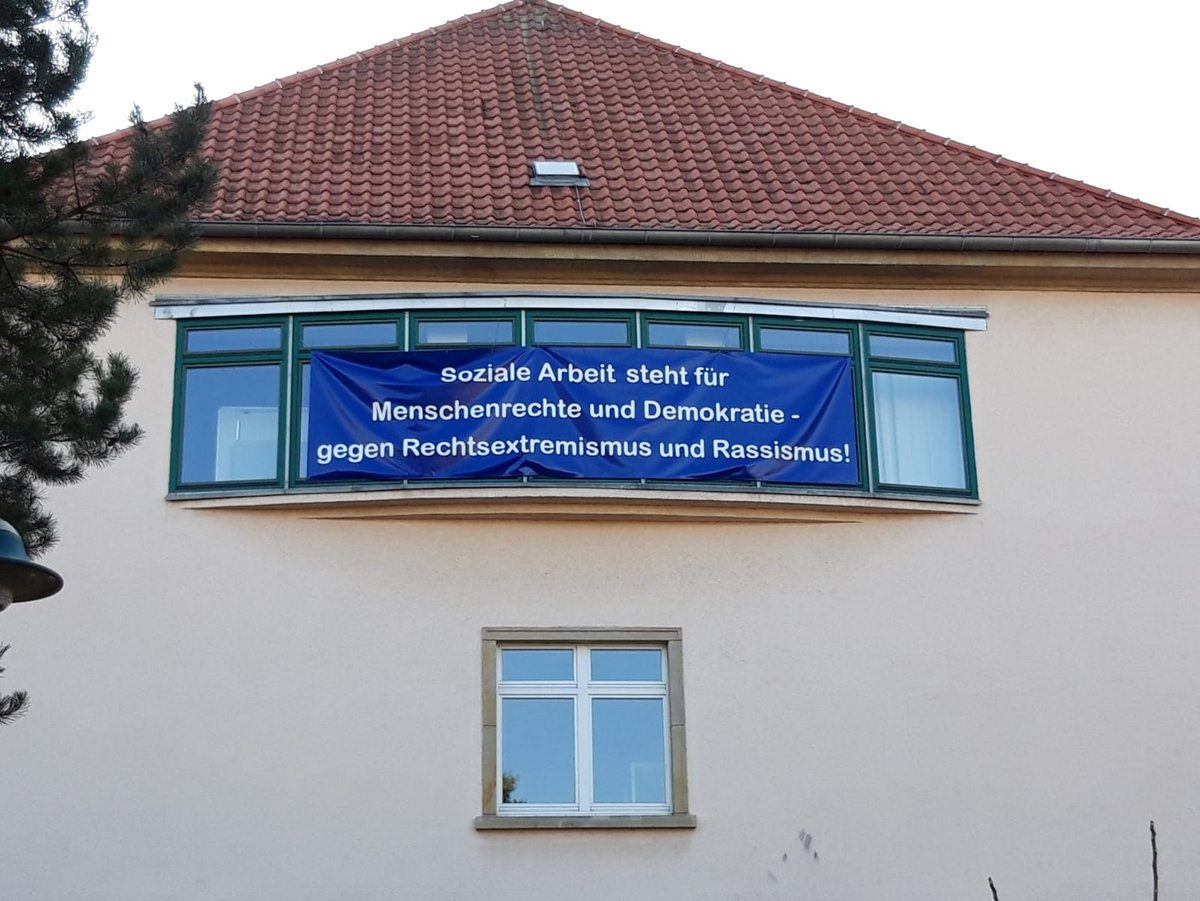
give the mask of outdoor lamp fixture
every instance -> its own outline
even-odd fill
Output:
[[[11,603],[37,600],[56,594],[63,586],[63,579],[58,573],[44,566],[30,561],[22,539],[15,529],[6,521],[0,519],[0,611],[6,609]]]

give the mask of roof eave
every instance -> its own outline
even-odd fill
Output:
[[[530,226],[390,225],[353,223],[199,222],[194,226],[201,237],[228,238],[369,240],[565,244],[692,246],[737,248],[839,249],[895,251],[1023,252],[1117,254],[1167,254],[1200,255],[1200,238],[985,235],[947,235],[871,233],[609,228],[561,228]]]

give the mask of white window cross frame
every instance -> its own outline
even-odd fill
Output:
[[[503,775],[506,770],[502,755],[504,744],[504,701],[508,699],[569,699],[573,701],[574,741],[575,804],[505,803],[501,796],[498,812],[502,815],[520,816],[611,815],[661,815],[671,813],[671,790],[670,715],[667,685],[667,657],[665,645],[647,644],[564,645],[554,644],[507,643],[499,647],[498,718],[497,770]],[[594,800],[593,743],[593,701],[619,698],[658,699],[662,701],[662,769],[666,796],[658,803],[603,803]],[[503,652],[515,649],[569,651],[572,655],[575,679],[570,681],[510,681],[503,679]],[[591,655],[594,650],[656,650],[661,652],[661,679],[654,681],[592,681],[591,676]]]
[[[477,830],[564,828],[696,828],[696,818],[688,812],[688,796],[682,662],[682,634],[679,628],[535,628],[501,627],[483,629],[482,678],[482,814],[474,820]],[[560,698],[572,700],[575,749],[575,803],[503,803],[502,708],[505,698]],[[651,698],[663,700],[663,739],[665,798],[652,803],[594,803],[593,794],[592,701],[611,698]],[[572,651],[575,679],[558,681],[502,681],[502,650],[519,648]],[[591,681],[591,650],[662,650],[662,679],[651,681]]]

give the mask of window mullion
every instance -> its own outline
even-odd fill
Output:
[[[572,683],[550,682],[529,682],[525,683],[504,683],[499,691],[499,697],[556,698],[567,698],[575,696],[576,688]]]
[[[587,684],[587,688],[589,696],[609,698],[632,697],[667,697],[667,685],[663,682],[614,682],[599,682]]]
[[[667,694],[664,687],[663,702],[661,706],[662,714],[662,734],[663,764],[665,796],[665,802],[669,810],[674,810],[672,767],[671,726],[672,721],[670,699]],[[664,667],[666,662],[664,658]]]
[[[592,700],[590,686],[590,648],[580,648],[577,652],[577,672],[578,688],[576,705],[577,745],[576,749],[577,767],[577,799],[581,813],[591,813],[594,793],[593,775]]]
[[[859,419],[861,439],[860,456],[865,463],[864,486],[869,491],[875,491],[879,488],[876,476],[878,468],[874,418],[874,398],[868,352],[866,330],[860,326],[855,326],[855,344],[857,352],[854,356],[855,377],[858,384],[858,394],[856,398],[856,415]]]
[[[293,316],[289,318],[282,334],[283,352],[281,363],[281,377],[284,395],[282,401],[280,443],[280,478],[284,489],[293,485],[292,462],[298,448],[298,440],[293,444],[293,423],[298,417],[298,411],[293,411],[293,404],[299,404],[300,392],[293,383],[293,377],[297,369],[294,352],[299,343],[294,336],[299,328]]]

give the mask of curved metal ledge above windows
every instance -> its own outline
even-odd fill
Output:
[[[516,509],[531,503],[560,517],[575,502],[699,509],[710,494],[719,510],[805,508],[912,511],[970,504],[977,499],[964,330],[983,328],[983,318],[958,311],[859,309],[803,308],[748,301],[722,305],[682,299],[472,296],[438,309],[404,297],[349,313],[301,312],[281,301],[272,315],[196,316],[179,320],[170,496],[221,499],[220,506],[266,506],[265,496],[278,506],[371,503],[439,515],[464,504]]]
[[[953,329],[968,331],[986,330],[987,314],[981,307],[927,307],[802,301],[788,302],[732,296],[627,293],[494,292],[421,292],[409,293],[297,296],[293,295],[159,295],[150,303],[158,320],[191,320],[232,317],[283,316],[335,316],[405,312],[435,312],[483,310],[592,312],[627,310],[643,312],[700,315],[770,316]]]

